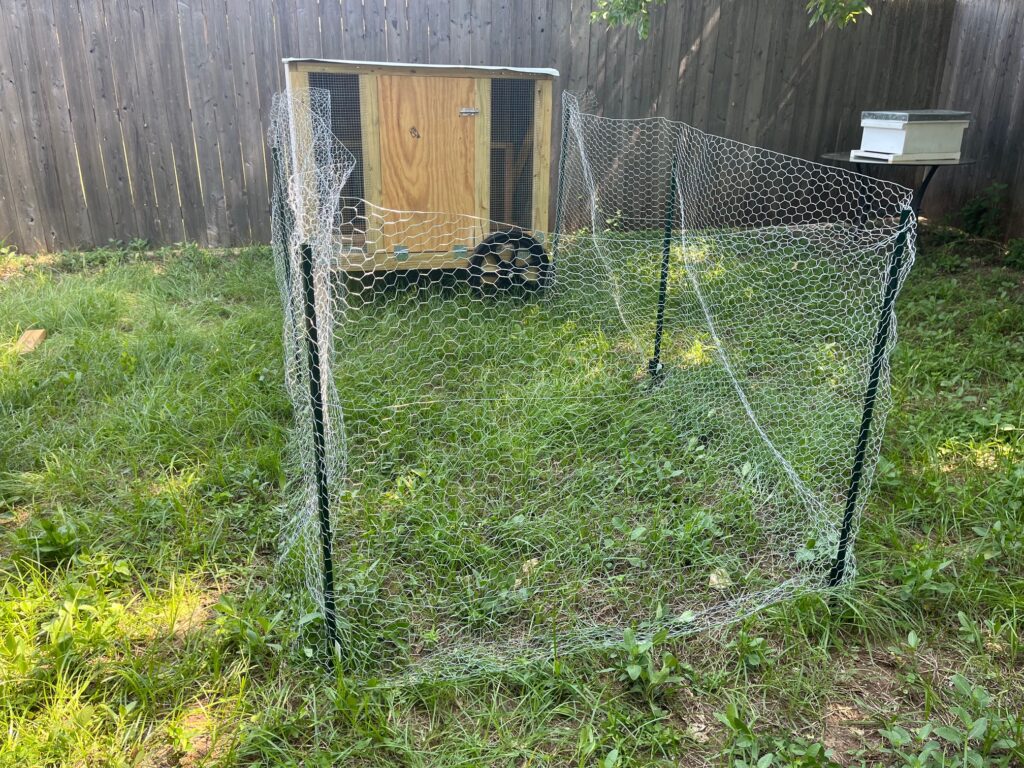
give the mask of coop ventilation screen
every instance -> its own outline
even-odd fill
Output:
[[[338,222],[347,230],[351,229],[353,216],[360,218],[365,217],[363,160],[360,103],[359,76],[354,74],[324,73],[310,72],[309,77],[309,88],[324,89],[329,95],[329,100],[324,100],[320,106],[336,140],[346,147],[353,157],[355,163],[342,194],[341,203],[338,210],[342,220]]]
[[[494,221],[527,229],[531,228],[533,160],[534,106],[533,93],[534,81],[522,79],[494,79],[491,83],[491,139],[490,162],[491,171],[490,216]]]

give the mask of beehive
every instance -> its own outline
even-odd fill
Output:
[[[861,149],[851,152],[851,160],[862,159],[881,160],[892,163],[925,163],[929,161],[944,161],[959,160],[963,134],[970,121],[970,113],[950,110],[904,110],[900,111],[863,112],[861,122],[863,130]]]

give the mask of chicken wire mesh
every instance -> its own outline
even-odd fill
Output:
[[[855,535],[889,403],[888,356],[896,337],[893,302],[912,263],[915,237],[909,189],[716,137],[667,119],[617,120],[584,113],[571,93],[564,96],[556,224],[551,234],[455,212],[394,211],[351,196],[344,186],[357,163],[332,134],[327,92],[312,89],[275,100],[270,141],[275,160],[274,251],[284,305],[288,389],[295,407],[294,466],[282,559],[286,572],[303,574],[306,632],[334,635],[339,662],[349,674],[404,681],[456,677],[581,650],[619,645],[628,626],[640,636],[680,636],[735,620],[782,598],[850,579],[853,553],[837,559]]]

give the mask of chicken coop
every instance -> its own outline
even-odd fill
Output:
[[[485,281],[508,251],[520,253],[535,267],[549,263],[543,240],[549,226],[553,80],[559,75],[552,69],[383,63],[316,59],[284,59],[288,90],[318,89],[329,93],[324,118],[338,142],[353,156],[354,168],[344,187],[339,210],[347,247],[338,256],[338,267],[349,272],[368,272],[474,268],[473,261]],[[424,221],[415,221],[418,214],[473,220],[461,242]],[[375,210],[406,212],[407,227],[375,227],[373,222]]]

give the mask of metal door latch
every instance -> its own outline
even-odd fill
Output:
[[[478,108],[467,107],[462,107],[459,111],[460,117],[467,117],[479,115],[480,111]]]

